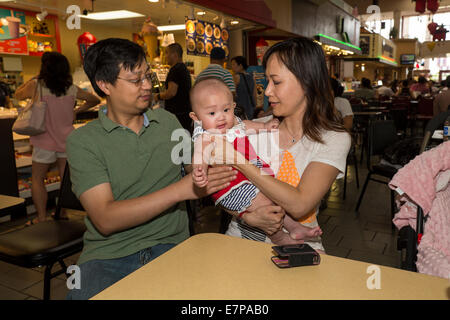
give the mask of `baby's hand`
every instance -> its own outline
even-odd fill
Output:
[[[273,118],[273,119],[265,123],[264,124],[264,128],[268,130],[274,129],[278,129],[279,125],[279,120],[275,118]]]
[[[202,166],[195,166],[194,164],[192,173],[193,181],[194,183],[197,187],[202,188],[206,186],[208,182],[207,178],[207,174],[205,170],[204,170]]]

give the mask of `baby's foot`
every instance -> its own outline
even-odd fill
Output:
[[[303,240],[314,239],[318,237],[323,233],[320,227],[319,226],[312,228],[304,226],[300,224],[294,228],[290,230],[289,231],[289,235],[292,239],[297,240],[301,239]]]
[[[279,245],[285,245],[300,244],[305,242],[301,239],[298,240],[291,238],[291,236],[287,233],[281,230],[280,230],[269,237],[274,244]]]

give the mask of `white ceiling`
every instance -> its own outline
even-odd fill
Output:
[[[94,12],[118,10],[127,10],[137,12],[151,17],[153,22],[158,25],[168,25],[170,20],[171,24],[184,24],[186,15],[187,17],[191,11],[192,4],[186,1],[178,0],[161,0],[157,3],[152,3],[147,0],[95,0],[93,4],[94,8]],[[40,11],[41,8],[46,9],[49,13],[64,16],[68,6],[76,4],[80,7],[81,11],[85,9],[92,10],[92,0],[16,0],[9,2],[0,2],[0,5],[10,7],[21,9],[27,9],[33,11]],[[97,23],[105,25],[112,24],[116,26],[130,27],[135,31],[139,30],[145,18],[135,18],[133,19],[125,19],[106,21],[94,21]],[[224,16],[227,26],[230,30],[239,29],[250,29],[259,26],[255,23],[239,19],[240,23],[235,26],[230,26],[229,21],[234,17],[228,16]],[[206,9],[206,16],[197,16],[198,19],[220,24],[221,13]],[[202,7],[194,5],[194,12],[199,12]],[[218,19],[214,20],[217,15]]]

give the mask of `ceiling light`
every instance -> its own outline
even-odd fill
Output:
[[[159,0],[147,0],[150,2],[154,3],[159,2]]]
[[[202,15],[206,15],[206,12],[204,11],[201,11],[197,12],[197,15],[204,16]]]
[[[48,14],[49,13],[45,10],[41,11],[41,13],[37,14],[36,15],[36,19],[41,22],[42,21],[43,21]]]
[[[184,30],[185,28],[185,24],[180,24],[178,25],[173,25],[159,26],[157,27],[159,31],[169,31]]]
[[[97,20],[105,20],[122,19],[129,18],[144,17],[144,15],[126,10],[117,10],[115,11],[108,11],[102,12],[90,13],[87,15],[80,15],[80,17],[88,19]]]
[[[239,24],[239,21],[237,20],[233,20],[229,22],[231,23],[229,24],[234,25]]]

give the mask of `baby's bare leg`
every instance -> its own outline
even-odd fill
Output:
[[[274,244],[281,245],[296,244],[303,243],[305,239],[311,239],[321,235],[322,233],[320,227],[311,228],[304,226],[300,223],[294,220],[288,215],[286,214],[284,218],[284,227],[289,233],[282,230],[279,231],[270,236],[269,237]],[[251,206],[247,208],[247,211],[251,212],[260,207],[268,205],[273,205],[273,202],[260,192],[259,192],[252,202]]]

